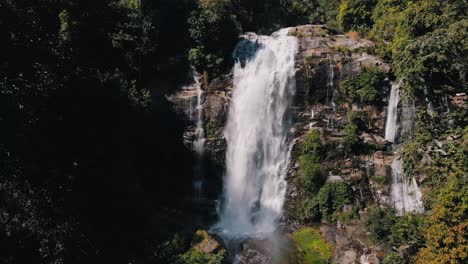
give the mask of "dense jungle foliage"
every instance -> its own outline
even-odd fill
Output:
[[[385,258],[384,263],[466,263],[468,251],[468,116],[465,108],[447,114],[439,112],[444,96],[467,91],[468,47],[468,2],[464,0],[158,0],[49,1],[5,0],[0,2],[0,35],[2,42],[0,64],[0,263],[221,263],[222,256],[201,254],[190,250],[190,239],[176,231],[194,232],[183,219],[183,199],[191,193],[192,153],[182,144],[183,120],[172,111],[164,96],[183,82],[192,64],[207,82],[228,71],[232,65],[231,53],[240,32],[252,31],[268,33],[283,27],[309,23],[324,24],[336,32],[354,31],[376,43],[374,52],[393,66],[389,78],[401,81],[405,96],[416,101],[429,100],[436,110],[419,112],[416,129],[405,138],[403,156],[407,175],[424,171],[428,177],[423,187],[429,189],[424,198],[429,215],[396,217],[382,208],[371,207],[366,225],[374,241],[393,248],[408,242],[417,246],[417,252],[409,260],[392,253]],[[334,213],[352,201],[353,191],[344,183],[324,183],[319,154],[325,151],[316,134],[310,134],[300,155],[303,204],[296,208],[303,221],[334,221],[344,216]],[[346,81],[342,87],[347,94],[360,102],[376,103],[386,96],[373,88],[385,82],[381,72],[370,67],[360,75]],[[446,155],[430,152],[431,161],[421,166],[425,145],[451,136],[458,140],[444,147]],[[347,130],[347,156],[356,150],[356,125],[351,122]]]

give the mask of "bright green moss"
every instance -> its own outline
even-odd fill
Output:
[[[311,227],[304,227],[293,233],[293,239],[295,242],[299,252],[302,264],[322,264],[329,263],[330,259],[332,255],[332,246],[321,237],[319,231]]]

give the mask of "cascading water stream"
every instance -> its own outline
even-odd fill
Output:
[[[200,197],[202,194],[204,177],[203,179],[203,158],[205,142],[206,141],[205,137],[203,119],[203,96],[204,92],[201,88],[200,78],[195,69],[192,69],[192,75],[193,83],[184,87],[182,89],[191,91],[195,90],[197,94],[196,99],[195,105],[191,96],[186,101],[186,114],[191,122],[195,122],[194,137],[192,143],[192,147],[196,154],[196,157],[194,171],[194,177],[193,184],[196,197]],[[196,113],[196,118],[194,117],[194,113]]]
[[[197,94],[197,104],[196,108],[197,114],[197,121],[195,131],[195,139],[193,143],[193,148],[197,154],[197,158],[195,167],[195,171],[194,188],[197,196],[201,196],[203,191],[203,159],[205,140],[206,142],[205,135],[203,125],[203,108],[202,101],[203,91],[201,88],[201,84],[199,80],[199,77],[195,70],[193,70],[193,78],[195,83]]]
[[[337,91],[334,85],[334,73],[333,56],[328,55],[329,63],[327,86],[327,100],[328,98],[328,90],[331,90],[331,97],[330,102],[333,108],[333,111],[336,111],[336,102],[335,102],[337,95]]]
[[[233,54],[237,62],[234,67],[234,90],[225,131],[225,137],[227,142],[225,187],[223,208],[220,217],[220,221],[211,229],[227,240],[249,237],[261,237],[274,231],[278,220],[281,216],[286,188],[285,176],[288,164],[291,144],[289,130],[291,123],[289,110],[295,91],[295,55],[298,49],[297,39],[288,35],[289,29],[283,29],[269,36],[257,36],[251,33],[245,36],[238,44]]]
[[[203,154],[204,150],[204,144],[206,140],[203,125],[203,108],[202,101],[203,91],[201,88],[201,84],[199,80],[198,74],[194,71],[194,78],[197,94],[197,103],[196,107],[197,115],[197,119],[195,133],[194,149],[199,155]]]
[[[395,157],[391,165],[392,181],[392,186],[391,195],[393,204],[398,214],[401,215],[406,212],[420,213],[424,212],[424,208],[422,202],[422,195],[421,191],[416,182],[415,178],[407,179],[404,177],[403,166],[403,162],[399,157]]]
[[[403,114],[401,120],[401,129],[399,132],[398,117],[398,105],[400,102],[400,98],[399,94],[400,84],[392,84],[387,112],[387,117],[385,131],[385,139],[393,143],[392,147],[396,150],[394,158],[391,165],[392,184],[391,189],[391,200],[399,216],[406,212],[410,212],[421,213],[425,211],[422,202],[422,193],[415,179],[413,178],[409,179],[405,177],[403,169],[403,162],[398,155],[398,137],[407,133],[412,128],[414,113],[414,105],[407,100],[402,101],[402,110]]]
[[[393,84],[391,87],[390,97],[389,100],[387,112],[387,116],[385,130],[385,139],[390,142],[395,142],[397,134],[398,129],[397,125],[398,111],[397,107],[400,99],[399,98],[399,89],[400,85],[398,84]]]

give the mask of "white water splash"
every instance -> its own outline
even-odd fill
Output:
[[[270,36],[257,36],[251,33],[245,36],[238,44],[233,55],[238,61],[234,68],[234,91],[225,132],[227,143],[225,189],[223,210],[221,214],[220,222],[215,225],[212,230],[226,239],[232,239],[246,237],[261,237],[274,231],[278,220],[281,216],[286,188],[285,176],[289,161],[290,145],[290,139],[288,131],[291,123],[289,115],[289,110],[295,91],[295,55],[298,49],[297,39],[288,35],[289,29],[283,29]]]

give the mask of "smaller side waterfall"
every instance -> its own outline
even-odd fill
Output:
[[[397,124],[398,112],[398,104],[400,99],[399,96],[399,91],[400,85],[398,84],[393,84],[391,87],[390,97],[389,99],[387,111],[387,116],[385,130],[385,139],[390,142],[395,142],[398,130]]]
[[[197,154],[196,164],[194,170],[195,175],[194,184],[195,193],[199,198],[202,194],[203,190],[203,159],[205,140],[206,142],[205,136],[203,120],[203,112],[204,110],[202,102],[203,91],[201,88],[201,84],[199,80],[199,77],[195,70],[193,70],[193,77],[195,86],[197,93],[197,101],[196,108],[197,116],[195,132],[195,138],[193,142],[193,148]]]
[[[200,78],[195,69],[192,69],[191,76],[193,81],[194,82],[181,88],[186,91],[185,102],[185,107],[184,111],[190,121],[194,126],[193,134],[189,134],[186,139],[190,143],[192,148],[195,152],[196,156],[195,160],[193,185],[196,196],[199,197],[202,195],[204,177],[203,176],[203,160],[205,141],[206,141],[205,136],[203,118],[204,108],[203,104],[204,100],[204,92],[201,87]],[[194,92],[196,92],[196,96],[194,96]]]
[[[400,157],[396,156],[391,164],[392,184],[391,198],[395,208],[400,216],[406,212],[420,213],[424,212],[424,208],[422,202],[422,194],[420,189],[417,184],[416,180],[414,178],[408,179],[404,177],[403,168],[403,163]]]
[[[203,120],[203,110],[202,97],[204,92],[201,88],[201,84],[200,83],[198,74],[194,71],[194,78],[197,94],[197,103],[196,107],[197,117],[195,133],[195,140],[193,144],[194,149],[198,154],[202,155],[204,151],[204,144],[206,140],[203,125],[204,127]]]
[[[429,99],[429,94],[427,86],[425,86],[423,92],[424,90],[425,101],[427,105],[427,113],[428,113],[430,117],[434,117],[435,113],[435,111],[432,103]]]
[[[328,55],[329,63],[328,76],[327,81],[327,100],[330,100],[331,103],[334,111],[336,110],[336,104],[335,99],[336,101],[337,92],[336,88],[334,86],[334,70],[333,59],[333,55]],[[330,89],[331,93],[331,99],[328,99],[329,98],[328,94]]]
[[[402,100],[402,113],[399,126],[398,110],[398,106],[400,102],[400,84],[393,84],[391,88],[390,96],[388,104],[387,116],[385,130],[385,139],[393,143],[393,148],[396,149],[395,157],[391,165],[392,186],[391,187],[391,200],[399,216],[406,212],[421,213],[425,211],[422,203],[422,193],[415,179],[413,178],[409,179],[405,177],[403,170],[403,162],[398,155],[398,138],[402,135],[404,135],[412,129],[415,112],[414,102],[408,99]],[[401,131],[398,130],[401,125]]]

